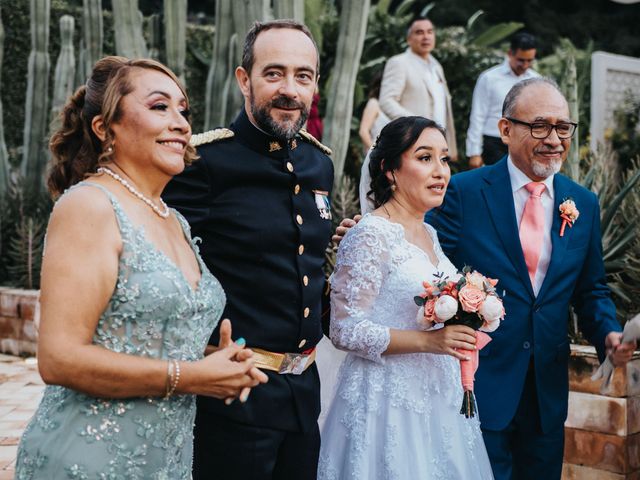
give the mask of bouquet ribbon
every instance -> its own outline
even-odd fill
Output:
[[[462,405],[460,413],[465,415],[466,418],[474,417],[477,410],[475,398],[473,393],[474,387],[475,372],[477,371],[479,364],[479,351],[487,345],[492,340],[490,336],[485,333],[480,331],[476,331],[476,350],[456,349],[461,353],[470,358],[470,360],[460,360],[461,374],[461,381],[464,392]]]

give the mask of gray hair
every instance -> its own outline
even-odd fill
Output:
[[[535,77],[520,81],[513,86],[507,94],[503,103],[502,112],[502,117],[508,117],[513,116],[516,104],[519,96],[526,88],[532,85],[543,84],[549,85],[564,97],[557,83],[552,79],[548,77]]]

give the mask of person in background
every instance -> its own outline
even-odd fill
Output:
[[[312,104],[309,112],[309,116],[306,123],[306,130],[315,138],[320,141],[322,140],[323,132],[323,121],[320,116],[319,109],[320,95],[317,90],[313,97]]]
[[[253,365],[252,352],[231,341],[230,321],[222,321],[219,350],[203,358],[207,341],[225,306],[225,292],[201,260],[185,219],[161,201],[160,195],[166,183],[197,156],[190,144],[189,100],[174,73],[154,60],[107,57],[97,62],[86,85],[79,88],[63,108],[60,128],[51,138],[52,165],[47,184],[53,196],[59,196],[50,218],[43,257],[38,357],[39,372],[47,385],[43,397],[20,442],[16,463],[16,478],[60,479],[77,478],[143,478],[190,479],[192,459],[192,428],[195,416],[195,394],[222,399],[245,398],[249,389],[268,378]]]
[[[427,18],[419,17],[412,21],[407,30],[407,39],[408,47],[406,51],[389,59],[386,63],[381,84],[379,103],[381,109],[390,120],[405,116],[419,115],[432,120],[445,129],[447,142],[449,146],[449,155],[452,161],[456,161],[458,157],[451,99],[442,67],[432,53],[436,45],[436,36],[434,24]]]
[[[369,181],[365,180],[370,178],[369,173],[369,152],[375,140],[378,136],[382,129],[390,120],[387,116],[380,108],[378,97],[380,92],[380,88],[382,77],[382,72],[378,72],[373,78],[370,85],[369,93],[369,97],[364,109],[360,123],[359,134],[362,141],[365,155],[361,169],[361,180],[359,184],[359,195],[361,210],[363,214],[373,210],[373,206],[367,198],[368,193],[370,189]]]
[[[466,141],[466,154],[469,160],[469,168],[477,168],[483,165],[491,165],[495,163],[507,154],[507,146],[501,141],[498,123],[502,115],[502,105],[507,92],[519,81],[540,76],[531,67],[536,57],[536,40],[534,36],[523,31],[513,36],[505,60],[499,65],[493,67],[481,73],[474,88],[470,118]]]

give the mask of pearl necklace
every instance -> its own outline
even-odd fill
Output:
[[[168,218],[170,213],[169,208],[161,198],[160,202],[164,210],[163,211],[151,200],[141,193],[125,179],[110,169],[105,167],[99,167],[96,173],[103,173],[110,176],[120,183],[131,193],[146,204],[158,215],[162,218]]]

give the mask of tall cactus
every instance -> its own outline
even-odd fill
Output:
[[[239,45],[242,45],[247,32],[255,21],[265,21],[270,15],[269,0],[234,0],[232,4],[232,11],[234,30],[238,35]],[[236,55],[236,61],[238,65],[241,63],[242,55],[242,48],[239,48]]]
[[[3,123],[3,111],[1,97],[0,99],[0,199],[4,198],[8,190],[9,184],[10,166],[8,158],[8,154],[5,141]],[[3,53],[4,49],[4,30],[1,15],[1,9],[0,11],[0,92],[1,89]]]
[[[273,5],[274,14],[275,18],[285,18],[294,19],[300,22],[304,22],[305,14],[305,5],[304,0],[274,0]]]
[[[579,109],[578,82],[576,64],[576,49],[572,42],[567,39],[561,39],[561,49],[564,59],[564,70],[560,87],[568,102],[570,118],[575,122],[579,122]],[[576,181],[580,181],[579,131],[576,129],[571,143],[571,147],[566,161],[564,166],[564,170],[569,177]]]
[[[232,0],[216,0],[215,31],[212,57],[207,77],[205,101],[205,118],[204,129],[208,130],[218,126],[226,125],[226,106],[227,100],[222,94],[225,82],[229,75],[228,55],[231,37],[233,35],[232,12],[231,8]]]
[[[47,158],[44,147],[44,142],[47,130],[48,110],[48,82],[50,67],[50,62],[48,50],[49,38],[50,6],[50,0],[30,0],[30,15],[32,48],[28,62],[28,81],[25,105],[25,116],[23,146],[23,156],[21,166],[21,173],[26,179],[27,188],[33,188],[33,191],[41,190],[44,185],[43,178],[43,173]]]
[[[336,56],[336,60],[328,90],[327,109],[325,117],[325,134],[327,141],[333,152],[334,169],[336,182],[342,175],[349,142],[355,83],[363,47],[370,4],[370,0],[344,0],[342,4],[340,19],[339,34]]]
[[[84,57],[83,70],[85,79],[88,78],[94,65],[103,55],[103,23],[102,0],[83,0],[83,23]]]
[[[186,54],[186,28],[187,6],[187,0],[164,0],[165,47],[167,64],[180,79],[184,83],[185,62]]]
[[[149,44],[148,57],[155,60],[160,61],[160,53],[162,33],[162,22],[160,14],[155,14],[150,15],[148,23],[148,32]]]
[[[139,58],[147,56],[147,49],[142,30],[142,16],[138,9],[138,0],[112,0],[113,15],[116,50],[118,55],[130,58]]]
[[[75,84],[75,55],[73,41],[75,22],[74,17],[67,15],[63,15],[60,20],[61,49],[56,63],[54,79],[54,84],[52,104],[52,121],[56,122],[59,113],[67,99],[73,92]]]

